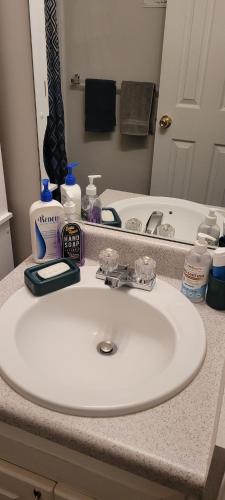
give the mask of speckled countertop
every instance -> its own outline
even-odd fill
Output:
[[[108,418],[87,418],[63,415],[38,406],[28,401],[11,389],[4,381],[0,378],[0,420],[93,457],[173,488],[186,492],[200,493],[204,487],[215,443],[217,427],[223,390],[223,379],[225,352],[224,313],[214,311],[204,304],[196,307],[204,320],[207,336],[207,354],[202,369],[189,386],[172,399],[152,409],[127,416]],[[0,282],[0,306],[16,290],[23,285],[23,270],[31,262],[27,261],[19,266],[7,277]],[[181,285],[179,280],[160,276],[177,288]]]

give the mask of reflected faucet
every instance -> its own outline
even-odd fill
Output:
[[[157,234],[157,227],[161,225],[163,214],[161,211],[153,211],[148,220],[146,225],[145,232],[152,235],[155,234]]]

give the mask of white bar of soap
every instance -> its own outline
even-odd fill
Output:
[[[103,208],[102,213],[102,217],[103,221],[108,222],[112,222],[114,221],[114,217],[113,213],[109,210],[104,210]]]
[[[64,262],[59,262],[59,263],[51,265],[37,271],[37,275],[43,279],[47,279],[55,277],[61,274],[66,272],[66,271],[70,270],[70,266]]]

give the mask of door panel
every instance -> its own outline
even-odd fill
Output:
[[[55,500],[93,500],[92,498],[72,489],[66,485],[58,483],[55,489]]]
[[[155,142],[151,188],[151,195],[171,196],[188,199],[199,202],[224,206],[225,202],[225,67],[225,32],[224,28],[225,8],[225,0],[168,0],[167,7],[161,71],[160,88],[157,122],[162,115],[168,114],[172,119],[172,125],[167,129],[163,130],[157,127]]]
[[[21,468],[16,466],[0,460],[0,500],[35,500],[35,495],[34,490],[41,493],[39,500],[54,500],[54,491],[55,483],[42,477],[25,470]]]

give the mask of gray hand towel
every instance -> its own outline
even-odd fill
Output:
[[[150,121],[153,104],[155,89],[155,84],[150,82],[145,82],[123,81],[121,85],[120,106],[120,130],[121,134],[143,136],[145,136],[149,134]]]

